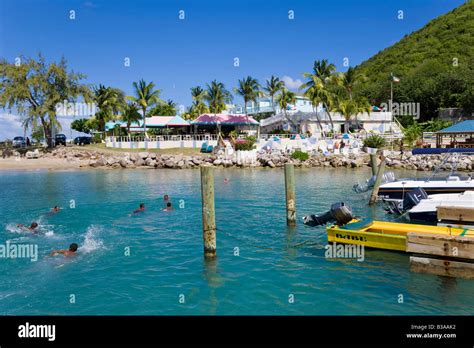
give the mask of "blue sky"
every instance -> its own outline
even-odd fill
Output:
[[[103,0],[76,1],[46,0],[0,0],[0,56],[12,62],[18,55],[35,56],[39,51],[50,61],[65,56],[71,68],[88,76],[85,82],[93,84],[101,83],[123,89],[128,94],[132,93],[132,82],[142,78],[153,81],[162,91],[162,99],[172,99],[179,104],[190,105],[190,88],[216,79],[223,82],[229,90],[235,87],[238,79],[248,75],[255,77],[262,83],[271,75],[283,76],[290,87],[297,84],[303,72],[310,71],[314,60],[325,58],[332,62],[342,71],[346,69],[342,64],[345,57],[349,58],[350,65],[356,65],[399,40],[405,35],[420,28],[432,19],[462,4],[463,0],[340,0],[328,1],[306,0],[244,0],[234,1],[160,0],[109,1]],[[130,67],[123,66],[125,57],[130,57]],[[234,57],[239,57],[240,67],[234,67]],[[399,9],[403,11],[403,21],[397,18]],[[179,10],[184,10],[185,19],[179,19]],[[287,13],[294,10],[294,19],[290,20]],[[71,9],[75,12],[75,20],[69,18]],[[0,138],[6,133],[0,129]],[[6,120],[0,119],[0,126]],[[234,102],[241,103],[237,97]]]

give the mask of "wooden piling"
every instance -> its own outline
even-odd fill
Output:
[[[442,235],[414,233],[407,233],[407,251],[416,255],[410,257],[410,269],[412,272],[433,274],[442,276],[455,277],[474,279],[474,238],[462,236]]]
[[[410,271],[418,273],[425,273],[442,276],[451,277],[456,277],[468,279],[474,279],[474,263],[463,262],[451,260],[440,259],[427,257],[410,256]]]
[[[287,222],[287,226],[296,226],[296,199],[295,190],[294,169],[294,165],[286,163],[285,166],[285,182],[286,202]]]
[[[204,166],[200,168],[201,172],[201,183],[202,205],[203,232],[204,252],[204,258],[214,258],[216,255],[216,233],[214,189],[214,173],[212,167]]]
[[[373,205],[377,200],[378,193],[380,184],[382,179],[385,167],[385,163],[386,163],[385,157],[382,156],[382,160],[378,168],[377,174],[372,193],[370,198],[369,205]]]
[[[374,177],[377,173],[377,155],[375,154],[370,154],[370,157],[371,165],[372,174]]]

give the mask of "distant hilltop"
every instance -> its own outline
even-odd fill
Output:
[[[402,101],[414,101],[421,102],[431,117],[435,107],[445,104],[452,106],[453,100],[439,100],[439,105],[431,105],[423,100],[424,96],[420,94],[436,75],[437,79],[444,76],[446,81],[435,81],[435,83],[445,83],[449,89],[458,88],[450,94],[461,94],[468,88],[473,89],[474,79],[474,1],[470,0],[450,12],[431,21],[419,30],[407,35],[395,44],[381,51],[356,67],[357,71],[370,78],[363,94],[380,103],[385,101],[390,92],[390,74],[396,76],[401,82],[395,86],[395,100]],[[459,107],[464,107],[473,102],[472,91],[468,95],[460,96]],[[409,88],[411,84],[418,84],[418,88],[422,90],[417,93]],[[441,90],[446,89],[441,85]],[[441,94],[438,98],[444,98]]]

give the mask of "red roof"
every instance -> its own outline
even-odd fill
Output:
[[[213,114],[207,113],[209,114],[203,114],[190,123],[200,125],[213,124],[217,124],[217,122],[224,125],[250,124],[258,125],[259,124],[256,120],[249,116],[242,114]]]

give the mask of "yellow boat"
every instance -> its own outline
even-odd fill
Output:
[[[328,242],[350,244],[362,245],[366,247],[400,251],[406,251],[406,237],[409,232],[440,235],[467,236],[474,237],[474,229],[465,229],[446,226],[435,226],[379,221],[354,221],[342,226],[334,225],[327,228]]]

